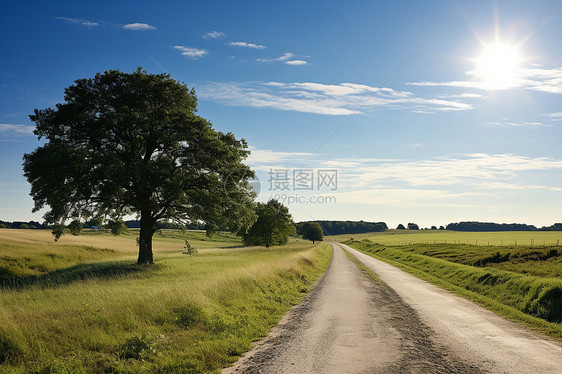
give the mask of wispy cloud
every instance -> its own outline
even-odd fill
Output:
[[[548,113],[543,116],[550,118],[551,121],[562,121],[562,112],[557,112],[553,113]]]
[[[342,182],[353,189],[397,187],[401,188],[420,187],[429,188],[456,186],[478,190],[482,189],[497,190],[508,189],[512,190],[541,189],[556,191],[562,190],[558,185],[550,186],[542,184],[530,184],[530,179],[524,178],[525,183],[516,183],[517,178],[523,178],[526,172],[533,172],[540,171],[558,173],[562,170],[562,160],[543,157],[532,157],[510,154],[490,154],[476,153],[421,160],[412,160],[365,158],[343,158],[324,160],[321,154],[314,161],[314,168],[338,168]],[[252,149],[252,154],[256,153],[258,164],[267,164],[271,167],[312,167],[308,163],[310,159],[308,153],[292,153],[269,151],[263,151]]]
[[[207,39],[217,39],[225,37],[226,35],[225,33],[218,31],[210,31],[202,35],[202,38]]]
[[[258,49],[265,49],[266,47],[267,46],[252,43],[242,42],[230,42],[229,45],[232,46],[249,48]]]
[[[547,123],[537,122],[517,122],[507,120],[503,121],[498,121],[488,122],[484,124],[488,126],[507,127],[528,127],[535,128],[548,127],[552,127],[552,125]]]
[[[208,54],[208,51],[201,49],[191,47],[181,46],[175,45],[177,46],[173,46],[173,48],[180,51],[182,56],[192,59],[198,59],[203,57]]]
[[[97,22],[90,21],[83,18],[79,18],[59,17],[54,17],[59,20],[66,21],[67,23],[76,24],[87,27],[95,27],[99,26],[99,23]]]
[[[256,61],[265,63],[274,62],[283,62],[288,65],[292,65],[296,66],[300,65],[304,65],[308,63],[307,61],[299,59],[292,59],[296,57],[294,53],[289,52],[285,52],[282,56],[275,58],[260,58],[256,59]]]
[[[308,63],[307,61],[301,60],[292,60],[288,61],[283,62],[288,65],[298,66],[300,65],[304,65]]]
[[[362,162],[346,172],[355,186],[367,186],[383,183],[400,183],[410,186],[449,186],[453,185],[468,186],[480,186],[484,182],[504,182],[519,176],[522,172],[543,170],[559,172],[562,168],[562,160],[558,160],[544,157],[531,157],[508,154],[468,154],[464,155],[426,160],[379,162]]]
[[[509,85],[501,87],[501,89],[510,88],[521,88],[531,90],[558,94],[562,94],[562,67],[549,69],[541,68],[529,68],[519,69],[518,74],[518,78],[513,80]],[[408,82],[407,84],[415,86],[444,86],[451,87],[472,88],[485,90],[490,89],[489,85],[485,82],[477,81],[449,81],[441,82],[422,81],[418,82]],[[466,75],[474,75],[474,72],[469,71]]]
[[[122,28],[126,30],[137,31],[143,31],[154,30],[158,29],[154,26],[144,23],[130,23],[132,24],[127,24],[122,27]]]
[[[284,61],[288,60],[294,57],[295,56],[294,54],[290,52],[287,52],[282,55],[282,56],[275,58],[260,58],[256,59],[256,61],[261,62],[267,62]]]
[[[390,109],[398,109],[448,111],[455,111],[472,109],[472,105],[458,100],[416,97],[413,93],[405,91],[398,91],[384,87],[380,88],[371,86],[351,83],[344,83],[333,85],[307,82],[301,83],[261,82],[212,82],[198,86],[198,93],[200,97],[224,103],[233,106],[242,106],[266,108],[329,115],[348,115],[358,112],[364,112],[383,108]]]
[[[33,135],[33,131],[35,128],[35,126],[19,124],[0,124],[0,134],[21,135]]]

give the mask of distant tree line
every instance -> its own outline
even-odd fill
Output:
[[[43,229],[47,228],[47,225],[34,221],[27,221],[29,222],[21,221],[16,221],[12,222],[4,221],[0,220],[0,228],[21,229]]]
[[[532,225],[513,223],[510,224],[504,223],[501,224],[488,222],[466,221],[467,222],[451,223],[446,226],[446,230],[463,231],[473,231],[477,232],[494,231],[534,231],[538,230],[536,226]]]
[[[355,234],[361,233],[385,231],[389,227],[383,222],[350,221],[334,221],[318,220],[312,222],[317,222],[321,227],[324,235]],[[296,224],[298,233],[302,227],[306,222],[300,222]]]

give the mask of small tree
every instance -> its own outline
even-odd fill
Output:
[[[80,233],[82,229],[82,223],[78,220],[74,220],[68,225],[68,229],[69,229],[71,234],[75,236],[78,236]]]
[[[198,252],[198,250],[196,248],[192,247],[188,240],[185,240],[184,250],[183,254],[190,255],[197,254]]]
[[[302,227],[300,232],[302,236],[303,239],[312,241],[314,245],[315,241],[322,241],[324,237],[322,227],[316,222],[306,222]]]
[[[128,231],[128,229],[125,224],[123,220],[119,219],[112,219],[114,220],[109,220],[106,225],[111,231],[112,234],[116,236],[120,235]],[[140,246],[140,242],[139,240],[139,244]]]
[[[272,199],[267,203],[257,203],[255,210],[257,215],[257,219],[246,234],[243,236],[243,240],[246,245],[262,245],[266,247],[273,245],[282,245],[287,243],[289,235],[296,235],[296,228],[287,207],[277,201]]]
[[[408,230],[419,230],[419,226],[417,224],[413,223],[408,223]]]
[[[399,230],[404,230],[406,229],[404,225],[403,224],[399,224],[396,229]]]

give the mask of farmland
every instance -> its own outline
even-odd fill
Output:
[[[0,318],[3,322],[0,328],[0,372],[214,372],[232,362],[277,323],[285,312],[300,301],[309,288],[327,267],[331,251],[329,246],[293,240],[284,246],[267,249],[255,247],[242,247],[239,239],[232,235],[220,233],[209,240],[203,232],[164,231],[155,235],[154,245],[156,265],[152,266],[136,266],[136,231],[117,237],[98,232],[88,232],[80,236],[65,235],[56,245],[48,231],[32,230],[0,230],[0,283],[1,287]],[[186,239],[200,252],[189,257],[181,253]]]
[[[428,232],[408,234],[365,234],[344,242],[368,254],[397,266],[423,279],[475,301],[512,319],[522,321],[558,339],[562,339],[562,251],[562,247],[547,245],[558,239],[556,233],[546,232],[461,233],[455,232]],[[488,245],[488,240],[507,242],[509,237],[516,238],[518,244],[500,246]],[[459,244],[477,240],[486,245]],[[532,241],[541,245],[519,244]]]
[[[388,230],[381,232],[356,234],[336,235],[327,238],[342,241],[353,239],[360,240],[367,239],[380,244],[404,245],[415,244],[469,244],[481,246],[532,246],[549,246],[558,244],[562,245],[562,231],[523,231],[479,232],[465,232],[445,230]]]

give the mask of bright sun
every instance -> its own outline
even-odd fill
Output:
[[[521,59],[519,52],[516,46],[497,42],[494,44],[484,46],[482,53],[477,60],[477,64],[475,74],[478,79],[485,85],[485,88],[494,90],[499,89],[503,89],[513,87],[517,85],[520,67]]]

